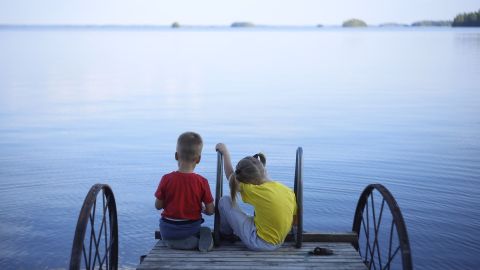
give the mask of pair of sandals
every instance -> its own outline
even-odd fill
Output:
[[[315,247],[314,250],[309,252],[309,255],[320,256],[324,256],[333,255],[333,251],[331,249],[319,247]]]

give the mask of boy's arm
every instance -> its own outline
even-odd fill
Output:
[[[164,206],[163,204],[163,200],[160,200],[156,198],[155,203],[155,207],[157,210],[161,210]]]
[[[213,203],[206,204],[205,207],[202,212],[207,215],[209,215],[209,216],[214,214],[215,210],[214,203],[212,202]]]
[[[233,173],[234,172],[231,160],[230,154],[225,144],[221,143],[218,143],[215,148],[216,148],[216,150],[223,154],[224,164],[224,170],[227,180],[228,181],[230,177]]]

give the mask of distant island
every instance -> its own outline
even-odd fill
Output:
[[[395,23],[389,22],[391,23],[385,23],[379,24],[379,27],[406,27],[410,26],[407,24]]]
[[[254,27],[255,25],[253,23],[249,22],[235,22],[231,24],[231,27]]]
[[[474,12],[468,13],[459,14],[455,17],[453,22],[452,25],[454,27],[480,27],[480,9],[478,12]]]
[[[422,21],[415,22],[410,26],[418,27],[427,26],[427,27],[431,26],[440,27],[448,27],[452,26],[452,21],[436,21],[428,20],[424,20]]]
[[[363,21],[359,19],[350,19],[348,20],[343,22],[342,26],[345,27],[367,27],[367,24]]]
[[[76,29],[138,29],[159,30],[167,28],[177,28],[190,29],[197,28],[222,29],[230,27],[233,28],[251,28],[256,27],[264,29],[283,29],[281,28],[289,29],[306,28],[304,29],[325,28],[334,28],[340,25],[325,25],[321,24],[311,25],[287,25],[283,24],[277,25],[257,25],[248,21],[239,21],[233,22],[230,26],[226,25],[181,25],[177,20],[168,25],[144,24],[143,25],[131,24],[71,24],[0,24],[0,29],[25,29],[29,28],[38,29],[61,28]],[[346,28],[369,27],[387,27],[385,28],[402,27],[480,27],[480,10],[473,12],[468,12],[459,14],[452,20],[423,20],[414,22],[409,24],[394,22],[388,22],[373,25],[369,25],[363,20],[355,18],[349,19],[344,21],[341,26]]]

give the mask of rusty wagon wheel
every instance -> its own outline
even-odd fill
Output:
[[[85,199],[79,215],[72,247],[70,262],[70,269],[108,269],[118,269],[118,230],[116,204],[113,192],[109,186],[104,184],[96,184],[92,186]]]
[[[353,226],[352,230],[358,234],[358,242],[354,243],[354,246],[359,253],[368,269],[382,270],[385,269],[401,269],[408,270],[413,269],[410,247],[405,223],[399,207],[396,201],[387,188],[380,184],[371,184],[366,187],[359,198],[354,218]],[[390,215],[384,213],[385,204],[388,206]]]

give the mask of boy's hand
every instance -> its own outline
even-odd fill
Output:
[[[156,198],[155,203],[155,208],[158,210],[160,210],[164,207],[163,200],[160,200]]]
[[[208,215],[213,215],[215,211],[215,208],[213,203],[214,202],[210,203],[205,206],[202,205],[202,213]]]

